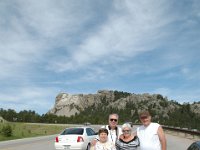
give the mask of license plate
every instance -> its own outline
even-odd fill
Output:
[[[64,146],[64,150],[69,150],[70,149],[70,145],[62,145]]]

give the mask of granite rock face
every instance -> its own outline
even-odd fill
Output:
[[[89,107],[96,107],[99,105],[103,105],[108,108],[114,107],[120,109],[125,109],[125,108],[128,102],[129,103],[133,104],[137,107],[137,111],[142,111],[140,110],[145,109],[152,108],[156,113],[161,114],[167,117],[167,113],[172,111],[179,107],[179,106],[172,102],[167,100],[167,98],[163,98],[161,94],[155,94],[151,95],[147,93],[143,94],[133,94],[129,93],[124,96],[121,97],[116,94],[116,91],[103,90],[99,90],[96,94],[75,94],[61,93],[56,96],[55,103],[54,107],[47,113],[58,115],[56,116],[65,116],[69,117],[73,115],[78,114],[82,111],[83,111]]]
[[[102,102],[101,101],[102,98],[105,97],[107,101],[112,101],[114,97],[114,92],[112,91],[100,90],[96,93],[98,94],[85,94],[87,95],[81,94],[75,94],[61,93],[56,96],[55,104],[54,107],[47,113],[55,114],[59,116],[65,116],[69,117],[69,116],[77,114],[86,109],[88,109],[86,108],[93,105],[97,105]]]

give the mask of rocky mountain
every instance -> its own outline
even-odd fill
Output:
[[[195,113],[200,115],[200,102],[195,102],[189,106],[191,106],[191,111]]]
[[[162,115],[163,118],[168,118],[168,114],[173,112],[181,106],[178,102],[168,100],[165,96],[165,99],[162,95],[158,94],[155,94],[151,95],[146,93],[144,94],[137,94],[124,92],[114,91],[104,90],[100,90],[95,94],[76,94],[60,93],[56,96],[55,103],[54,107],[47,113],[50,114],[54,114],[58,116],[64,116],[69,117],[80,113],[81,112],[85,111],[90,108],[91,110],[101,107],[102,111],[105,110],[110,109],[125,110],[130,111],[130,114],[133,115],[144,109],[152,110],[151,111],[152,114],[153,112],[155,119],[157,116],[157,118]],[[200,114],[200,103],[193,103],[190,108],[193,112],[198,114],[199,112]]]

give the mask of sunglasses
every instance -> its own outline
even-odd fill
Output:
[[[117,122],[119,120],[115,119],[110,119],[110,121],[114,121]]]
[[[149,117],[147,116],[141,116],[140,119],[147,119]]]
[[[123,133],[130,133],[130,130],[122,130]]]

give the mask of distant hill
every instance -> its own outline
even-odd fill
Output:
[[[137,123],[139,122],[138,115],[140,111],[145,109],[150,111],[153,117],[153,121],[159,122],[163,124],[168,125],[180,126],[186,124],[190,127],[194,128],[200,124],[200,102],[196,102],[192,104],[187,103],[181,104],[177,102],[172,100],[168,100],[168,98],[164,97],[160,94],[153,94],[151,95],[147,93],[143,94],[137,94],[119,91],[100,90],[95,94],[76,94],[72,95],[67,93],[59,93],[56,98],[54,107],[47,113],[52,115],[71,117],[83,122],[86,120],[92,123],[102,123],[102,119],[107,121],[108,114],[114,112],[119,113],[121,122],[130,121]],[[192,126],[189,124],[195,124]]]

